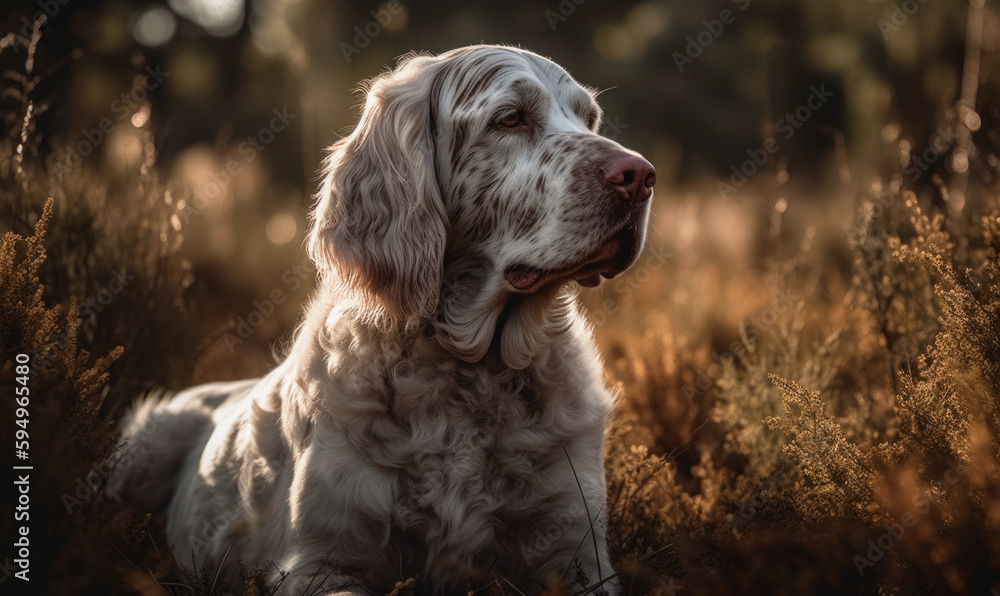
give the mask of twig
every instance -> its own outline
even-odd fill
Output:
[[[950,209],[953,215],[960,215],[964,211],[968,214],[974,210],[967,207],[967,192],[973,148],[972,141],[972,125],[974,121],[982,51],[984,12],[985,0],[969,0],[969,7],[967,17],[965,55],[960,90],[960,96],[956,104],[956,117],[957,123],[955,127],[956,151],[952,156],[955,174],[952,181]],[[964,163],[954,163],[955,159],[964,160]]]
[[[323,567],[328,561],[333,552],[339,544],[339,542],[333,545],[324,558],[317,570],[310,579],[310,581],[303,590],[301,594],[305,596]],[[326,581],[335,570],[331,567],[322,581]]]
[[[146,533],[153,547],[156,554],[158,560],[162,563],[162,559],[155,541],[149,531],[147,529]]]
[[[592,523],[589,529],[581,539],[560,579],[560,581],[564,580],[570,569],[572,568],[573,562],[575,560],[580,549],[587,538],[593,531],[593,527]],[[598,511],[597,516],[599,517],[606,502]]]
[[[222,560],[219,565],[216,573],[212,583],[209,589],[209,592],[212,593],[216,587],[217,581],[227,559],[230,553],[234,543],[231,543],[227,549]]]
[[[600,581],[602,577],[600,555],[597,543],[596,533],[593,532],[593,526],[595,519],[591,517],[587,500],[577,473],[565,445],[561,445],[566,456],[575,479],[582,498],[590,526],[590,532],[592,537],[595,554],[596,563],[598,575]]]
[[[598,588],[602,585],[620,576],[620,573],[616,572],[597,583],[585,588],[582,590],[572,594],[571,596],[582,596],[589,593]],[[654,551],[636,559],[635,562],[638,563],[657,555],[669,548],[673,546],[672,543],[664,546]]]

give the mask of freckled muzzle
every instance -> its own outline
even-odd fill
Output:
[[[569,266],[548,270],[526,264],[513,264],[504,269],[504,278],[516,293],[533,293],[546,284],[574,281],[585,287],[596,287],[602,278],[611,279],[626,270],[636,260],[644,238],[644,228],[655,183],[655,169],[646,159],[635,153],[619,151],[603,160],[597,169],[597,179],[591,184],[602,188],[597,225],[608,230],[600,235],[601,239],[594,250]]]

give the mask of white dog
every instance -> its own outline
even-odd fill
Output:
[[[655,174],[647,160],[596,133],[602,117],[593,92],[579,85],[561,67],[532,53],[507,47],[474,46],[435,56],[413,56],[371,82],[361,119],[353,133],[330,149],[308,239],[308,251],[320,271],[319,283],[286,359],[265,378],[199,386],[165,400],[152,398],[140,403],[124,424],[125,450],[108,492],[148,511],[165,511],[167,537],[180,564],[222,574],[219,581],[238,586],[237,561],[269,565],[282,594],[384,594],[398,581],[416,575],[420,591],[449,594],[500,581],[528,594],[555,585],[617,591],[605,543],[603,435],[612,399],[602,381],[601,364],[570,282],[592,288],[633,264],[643,244]]]

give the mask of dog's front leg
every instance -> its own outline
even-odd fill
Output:
[[[568,587],[572,593],[584,589],[595,588],[589,593],[614,595],[618,593],[617,579],[608,579],[614,574],[606,544],[606,517],[601,503],[595,498],[596,507],[590,507],[591,501],[585,507],[578,494],[574,499],[531,523],[522,537],[522,555],[532,570],[532,574],[539,585]]]

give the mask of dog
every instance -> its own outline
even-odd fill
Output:
[[[558,65],[534,53],[506,46],[463,47],[437,56],[411,55],[369,83],[365,103],[354,132],[331,146],[305,246],[319,273],[316,287],[284,360],[264,378],[199,386],[166,398],[156,396],[140,401],[121,425],[125,444],[107,494],[165,517],[166,534],[179,564],[216,572],[220,585],[239,586],[238,562],[268,565],[279,594],[383,594],[411,576],[425,593],[455,593],[498,582],[529,595],[552,587],[618,592],[606,544],[606,493],[603,460],[604,432],[613,400],[602,379],[602,364],[576,299],[579,286],[592,287],[623,272],[637,259],[644,241],[656,171],[645,158],[598,134],[602,116],[594,91],[577,83]]]

